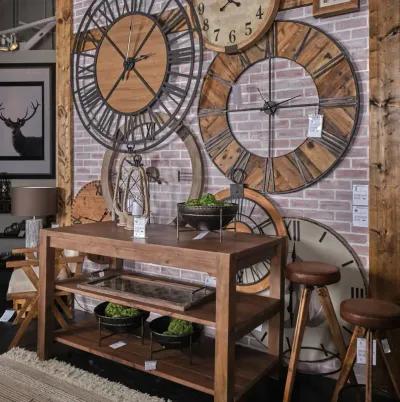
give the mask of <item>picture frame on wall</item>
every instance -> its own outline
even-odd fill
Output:
[[[360,7],[360,0],[313,0],[313,13],[314,17],[322,18],[331,17],[347,13],[358,11]]]
[[[23,64],[0,64],[0,172],[4,172],[11,179],[55,179],[55,64]]]

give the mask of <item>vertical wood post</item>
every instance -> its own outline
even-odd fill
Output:
[[[235,373],[234,360],[235,345],[234,332],[234,319],[236,312],[236,281],[236,273],[230,257],[220,257],[220,262],[218,267],[217,280],[216,303],[216,324],[215,347],[215,367],[214,402],[233,402],[234,392]]]
[[[54,280],[55,274],[54,270],[55,262],[55,249],[50,247],[50,239],[43,230],[40,237],[40,246],[39,253],[40,257],[39,264],[39,275],[40,279],[39,286],[39,298],[38,321],[38,339],[37,352],[40,360],[44,360],[48,358],[50,345],[52,341],[53,329],[53,321],[52,308],[54,301]]]
[[[400,142],[399,138],[400,104],[400,11],[399,1],[387,0],[369,0],[370,12],[370,208],[369,214],[370,254],[370,292],[373,297],[385,299],[400,303],[400,271],[399,267],[400,255],[400,210],[399,206],[400,192]],[[400,330],[389,334],[396,360],[400,362]],[[381,378],[381,371],[375,378]],[[386,372],[382,377],[387,377]]]
[[[73,26],[73,0],[57,0],[56,3],[56,109],[56,173],[56,184],[59,190],[58,205],[58,212],[57,221],[62,226],[71,224],[71,216],[73,193],[73,122],[72,103],[71,80],[71,58]]]

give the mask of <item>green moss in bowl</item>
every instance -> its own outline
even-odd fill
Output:
[[[130,318],[138,316],[141,312],[139,309],[127,307],[119,305],[112,303],[108,303],[108,304],[105,310],[105,314],[107,317],[114,318]]]
[[[171,319],[170,324],[169,322],[168,330],[164,332],[164,335],[173,336],[182,336],[191,334],[193,331],[193,327],[192,323],[184,320],[176,319]]]

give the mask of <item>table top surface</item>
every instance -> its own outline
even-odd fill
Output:
[[[68,239],[95,240],[121,244],[135,248],[139,248],[146,247],[150,248],[154,247],[201,251],[215,253],[232,255],[259,249],[261,247],[271,248],[281,243],[282,237],[232,232],[228,231],[223,231],[223,241],[219,242],[219,232],[209,232],[204,238],[197,240],[193,239],[200,233],[195,231],[181,231],[178,241],[176,231],[175,225],[148,224],[146,231],[147,239],[132,239],[132,232],[116,225],[114,222],[101,222],[103,223],[84,224],[76,225],[54,229],[46,229],[42,230],[47,236]]]

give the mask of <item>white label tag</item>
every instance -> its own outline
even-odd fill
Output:
[[[363,365],[367,364],[367,342],[365,338],[358,338],[357,341],[357,364],[363,364]],[[373,340],[373,364],[375,367],[376,363],[376,340]]]
[[[157,369],[157,361],[152,360],[154,361],[145,361],[145,371],[152,371]]]
[[[216,277],[210,276],[206,276],[205,278],[205,282],[204,282],[206,287],[211,287],[216,288]]]
[[[368,207],[362,206],[353,206],[353,226],[357,227],[361,227],[368,228],[369,216],[369,214]]]
[[[382,339],[381,341],[384,353],[386,354],[390,354],[391,352],[390,346],[388,340],[388,339],[384,338],[386,339]]]
[[[134,217],[134,225],[133,238],[142,239],[146,238],[146,227],[148,220],[146,217]]]
[[[322,134],[323,124],[323,115],[317,114],[313,115],[309,115],[309,120],[308,137],[313,138],[321,138]]]
[[[0,319],[0,322],[7,322],[11,320],[15,313],[15,311],[10,309],[7,309],[3,314]]]
[[[204,238],[208,235],[209,231],[203,231],[201,232],[192,239],[194,240],[200,240]]]
[[[356,206],[368,206],[369,196],[369,192],[368,185],[353,185],[353,205]]]
[[[119,341],[114,343],[108,346],[113,349],[114,349],[114,350],[122,347],[127,345],[127,343],[122,341]]]

